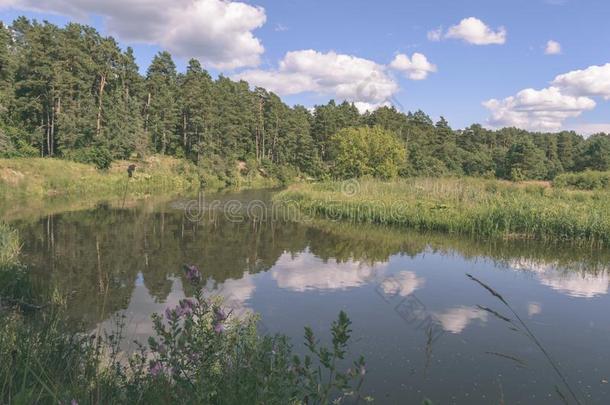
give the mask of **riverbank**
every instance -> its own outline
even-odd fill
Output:
[[[108,197],[143,196],[158,193],[183,192],[199,188],[199,175],[194,165],[177,159],[166,157],[153,156],[145,160],[133,161],[116,161],[107,171],[100,171],[93,166],[60,159],[38,158],[0,159],[0,202],[20,201],[29,199],[78,198],[85,200]],[[132,179],[128,177],[127,167],[132,164],[136,166]]]
[[[420,230],[427,230],[470,235],[474,237],[499,237],[507,239],[525,239],[558,240],[593,243],[607,245],[610,241],[610,193],[606,191],[584,191],[553,188],[549,183],[515,183],[504,181],[467,178],[443,178],[439,179],[407,179],[385,182],[374,180],[354,180],[293,185],[275,197],[277,202],[299,208],[306,215],[362,223],[376,223],[398,225]]]
[[[0,206],[3,212],[25,208],[44,209],[57,205],[61,206],[70,205],[88,206],[102,200],[130,200],[153,197],[183,195],[195,192],[202,187],[211,192],[226,188],[238,189],[278,187],[281,181],[271,176],[264,176],[258,173],[241,174],[237,164],[229,184],[216,173],[196,166],[188,161],[165,156],[154,155],[143,160],[115,161],[108,170],[102,171],[92,166],[62,159],[42,158],[28,158],[0,159]],[[137,166],[130,179],[127,170],[130,165]]]

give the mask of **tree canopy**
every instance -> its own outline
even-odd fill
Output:
[[[189,60],[185,73],[179,72],[169,52],[158,52],[143,76],[129,47],[123,51],[112,37],[105,37],[89,26],[71,23],[63,27],[19,17],[8,27],[0,24],[0,156],[53,156],[85,161],[102,156],[104,161],[154,153],[184,157],[207,167],[229,165],[236,160],[251,161],[261,165],[289,168],[314,177],[326,173],[339,177],[369,174],[382,177],[448,175],[493,176],[510,179],[551,179],[564,172],[591,170],[610,170],[610,135],[602,133],[586,138],[571,131],[555,133],[535,133],[513,128],[491,130],[476,124],[462,130],[453,130],[442,116],[436,123],[423,111],[403,113],[390,106],[361,114],[353,103],[329,101],[310,110],[302,106],[288,106],[274,93],[221,75],[214,79],[196,59]]]

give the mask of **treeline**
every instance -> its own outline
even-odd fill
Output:
[[[550,179],[563,172],[587,170],[608,170],[610,166],[610,136],[599,134],[586,139],[574,132],[548,133],[533,133],[513,128],[491,131],[476,124],[464,130],[452,130],[442,117],[436,124],[422,111],[404,114],[391,107],[383,107],[371,113],[360,114],[353,104],[329,102],[310,111],[302,106],[289,107],[276,95],[261,88],[251,89],[247,82],[235,81],[223,76],[213,79],[197,60],[190,60],[185,73],[178,72],[170,54],[162,51],[155,56],[144,77],[140,74],[131,48],[122,51],[113,38],[101,36],[93,27],[71,23],[62,28],[46,22],[41,23],[20,17],[8,27],[0,25],[0,156],[53,156],[92,162],[104,167],[112,159],[157,153],[183,157],[216,170],[234,171],[235,160],[247,161],[249,167],[259,166],[294,171],[316,177],[333,174],[332,137],[345,127],[377,126],[392,132],[405,148],[405,162],[397,171],[402,176],[459,174],[508,178]]]

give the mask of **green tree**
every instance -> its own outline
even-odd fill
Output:
[[[186,74],[180,78],[180,90],[179,99],[181,114],[180,130],[182,137],[182,147],[187,155],[195,152],[195,160],[199,161],[201,154],[206,152],[211,142],[210,133],[212,110],[212,90],[213,82],[208,72],[204,70],[198,60],[191,59],[188,64]]]
[[[369,175],[381,178],[392,178],[398,175],[399,168],[405,164],[405,152],[404,145],[394,134],[379,127],[355,127],[342,130],[330,138],[330,151],[333,163],[333,174],[339,178],[349,178]]]
[[[542,179],[546,177],[547,173],[545,165],[545,159],[544,152],[535,146],[530,139],[525,138],[511,145],[506,156],[506,173],[511,180],[534,179]]]
[[[578,166],[580,170],[590,169],[592,170],[603,171],[610,170],[610,135],[601,133],[593,135],[584,142],[580,154]]]
[[[178,125],[177,80],[176,66],[168,52],[163,51],[158,53],[153,59],[151,64],[147,72],[146,84],[148,93],[145,108],[145,129],[150,135],[153,146],[155,150],[165,155],[169,150],[174,151],[179,145],[176,135],[176,129]]]

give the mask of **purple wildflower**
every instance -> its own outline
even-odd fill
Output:
[[[160,362],[156,361],[155,362],[151,364],[149,371],[150,375],[154,377],[156,377],[163,372],[163,367]]]
[[[175,311],[168,307],[165,311],[165,317],[169,320],[175,317]]]
[[[218,322],[222,322],[226,320],[228,316],[221,307],[217,307],[215,308],[214,309],[215,321]]]
[[[199,283],[201,280],[201,274],[197,267],[194,265],[187,265],[186,267],[185,265],[186,276],[189,282],[193,283],[194,284]]]
[[[179,302],[180,313],[182,315],[188,315],[192,313],[194,309],[195,305],[193,301],[189,299],[184,299]]]
[[[218,334],[220,334],[224,332],[225,328],[224,324],[220,322],[221,323],[217,323],[214,327],[214,331]]]

